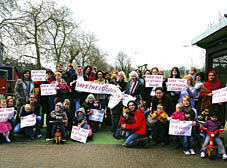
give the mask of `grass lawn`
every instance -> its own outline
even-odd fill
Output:
[[[87,143],[88,144],[122,144],[123,142],[123,140],[118,140],[114,138],[113,139],[112,133],[109,132],[111,128],[110,127],[106,127],[104,128],[100,127],[97,132],[92,135],[94,135],[92,140],[88,140]],[[52,142],[46,142],[45,138],[46,132],[46,127],[44,128],[42,128],[41,131],[43,137],[39,139],[34,140],[33,142],[44,143],[54,143]],[[13,142],[31,142],[33,141],[29,139],[24,137],[21,135],[15,135],[15,141]],[[67,142],[64,143],[70,144],[77,143],[81,143],[70,139],[67,139]]]

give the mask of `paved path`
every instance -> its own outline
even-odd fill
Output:
[[[151,147],[144,149],[126,148],[119,145],[109,145],[87,144],[63,144],[59,145],[50,143],[43,143],[31,142],[29,143],[22,143],[0,144],[0,167],[5,168],[12,167],[21,168],[25,168],[29,167],[34,168],[41,167],[52,168],[63,168],[67,167],[78,168],[125,168],[198,168],[209,168],[207,167],[226,168],[227,166],[227,161],[219,159],[213,161],[208,159],[201,159],[198,154],[194,156],[185,156],[182,151],[182,149],[177,149],[173,146],[162,147],[160,146]]]

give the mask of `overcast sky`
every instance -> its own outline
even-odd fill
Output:
[[[94,32],[99,41],[98,40],[97,46],[108,53],[108,58],[113,63],[118,52],[122,51],[132,58],[133,66],[135,67],[146,63],[150,68],[155,66],[167,69],[176,66],[184,66],[188,67],[192,65],[198,67],[202,67],[205,62],[201,58],[204,53],[197,47],[191,47],[191,40],[203,32],[208,28],[208,24],[212,21],[217,22],[219,17],[219,12],[223,12],[227,10],[227,0],[221,0],[216,1],[212,0],[160,0],[156,1],[148,0],[64,0],[60,0],[62,4],[68,6],[74,14],[75,21],[81,20],[82,22],[81,26],[84,31]]]

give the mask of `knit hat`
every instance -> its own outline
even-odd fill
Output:
[[[63,106],[61,102],[59,102],[55,105],[60,107],[60,111],[63,111]]]
[[[81,113],[85,114],[85,109],[82,107],[78,109],[77,112],[78,113],[79,112],[83,112]]]

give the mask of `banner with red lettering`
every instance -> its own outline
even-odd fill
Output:
[[[227,101],[227,87],[224,87],[226,88],[222,88],[217,90],[212,91],[212,104],[216,103],[225,102]]]
[[[121,99],[123,95],[122,94],[122,93],[119,88],[115,85],[111,84],[104,84],[91,82],[85,81],[77,81],[75,89],[76,91],[92,93],[99,94],[110,94],[117,97]]]
[[[57,91],[56,93],[56,88],[55,84],[42,84],[40,85],[41,91],[41,96],[54,95],[56,95]]]
[[[7,119],[12,119],[12,118],[14,115],[14,108],[0,108],[0,122],[5,122],[9,120]]]
[[[191,136],[192,126],[192,121],[183,121],[175,120],[171,119],[170,121],[169,128],[169,135],[187,136]]]
[[[115,96],[111,96],[109,97],[108,106],[111,110],[112,109],[122,100]]]
[[[86,143],[89,132],[90,131],[82,128],[78,128],[77,126],[73,126],[72,129],[70,138],[76,141],[83,142],[81,143]]]
[[[137,100],[136,99],[136,98],[132,96],[127,94],[123,94],[122,103],[126,108],[128,103],[128,102],[132,100],[133,101]]]
[[[99,122],[103,122],[104,114],[105,113],[100,110],[94,109],[90,109],[89,113],[90,112],[93,113],[89,115],[89,120],[98,121]]]
[[[161,75],[146,75],[145,78],[145,87],[162,87],[163,80],[163,76]]]
[[[33,126],[36,124],[36,115],[34,114],[30,114],[32,115],[22,116],[21,117],[21,123],[20,124],[21,128]]]
[[[168,77],[167,87],[167,91],[181,91],[185,89],[186,89],[187,81],[186,79],[169,78]]]
[[[31,79],[34,81],[46,81],[46,70],[31,70]]]

